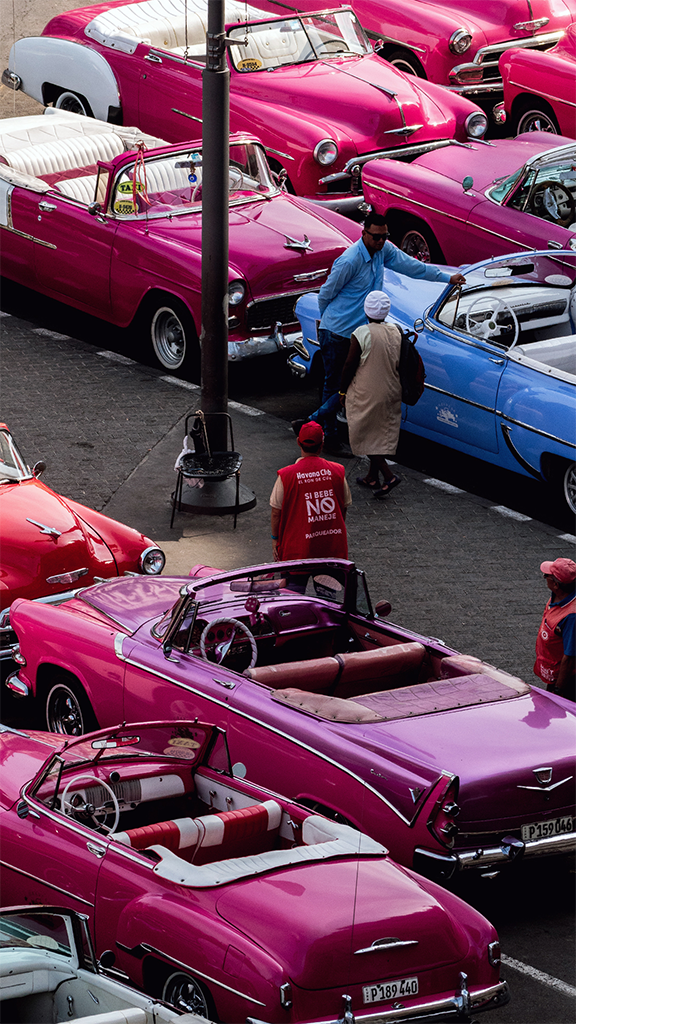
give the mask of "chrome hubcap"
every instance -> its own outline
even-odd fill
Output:
[[[186,340],[184,330],[176,313],[171,309],[166,307],[158,310],[153,319],[151,328],[153,349],[160,363],[167,369],[175,370],[181,366],[186,354]]]
[[[65,688],[56,691],[51,696],[48,711],[48,723],[51,731],[62,734],[74,736],[83,735],[83,722],[81,710],[73,693]]]
[[[421,233],[414,230],[406,233],[402,239],[401,248],[405,253],[422,262],[428,263],[431,262],[431,255],[428,243]]]

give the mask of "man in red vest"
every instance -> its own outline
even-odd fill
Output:
[[[302,425],[297,440],[303,454],[295,463],[280,469],[270,498],[271,512],[271,529],[274,558],[281,561],[314,557],[347,558],[348,550],[345,520],[346,509],[352,500],[350,490],[345,478],[344,466],[324,459],[321,455],[325,433],[319,423],[311,421]]]
[[[547,684],[547,690],[576,701],[576,567],[574,560],[561,557],[553,561],[543,562],[540,567],[551,594],[544,611],[536,642],[536,658],[533,672]]]

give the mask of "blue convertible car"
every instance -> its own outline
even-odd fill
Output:
[[[426,370],[425,392],[415,406],[403,406],[402,428],[504,468],[556,484],[570,509],[575,513],[575,438],[576,366],[575,315],[575,252],[563,250],[517,253],[461,268],[467,282],[461,287],[411,280],[386,269],[383,287],[393,300],[389,319],[420,334],[418,345]],[[305,375],[320,356],[315,333],[319,315],[316,293],[304,295],[295,308],[304,337],[288,361],[293,373]]]

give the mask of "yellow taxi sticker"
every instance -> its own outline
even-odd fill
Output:
[[[177,737],[169,739],[169,746],[184,747],[191,749],[198,749],[201,745],[200,743],[189,738],[183,737]]]
[[[256,58],[247,58],[237,63],[237,71],[255,71],[262,68],[262,62]]]
[[[130,180],[128,181],[120,181],[117,187],[117,193],[123,195],[131,195],[135,192],[142,193],[146,191],[144,184],[140,181],[134,182]]]
[[[194,755],[191,751],[187,749],[170,746],[164,749],[163,753],[167,756],[171,756],[176,758],[188,760],[192,759]]]

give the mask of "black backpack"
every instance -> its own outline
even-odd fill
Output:
[[[405,331],[399,326],[401,337],[401,347],[399,363],[399,372],[402,391],[402,401],[407,405],[412,406],[416,404],[424,392],[424,384],[426,376],[422,359],[416,347],[417,335],[412,331]]]

